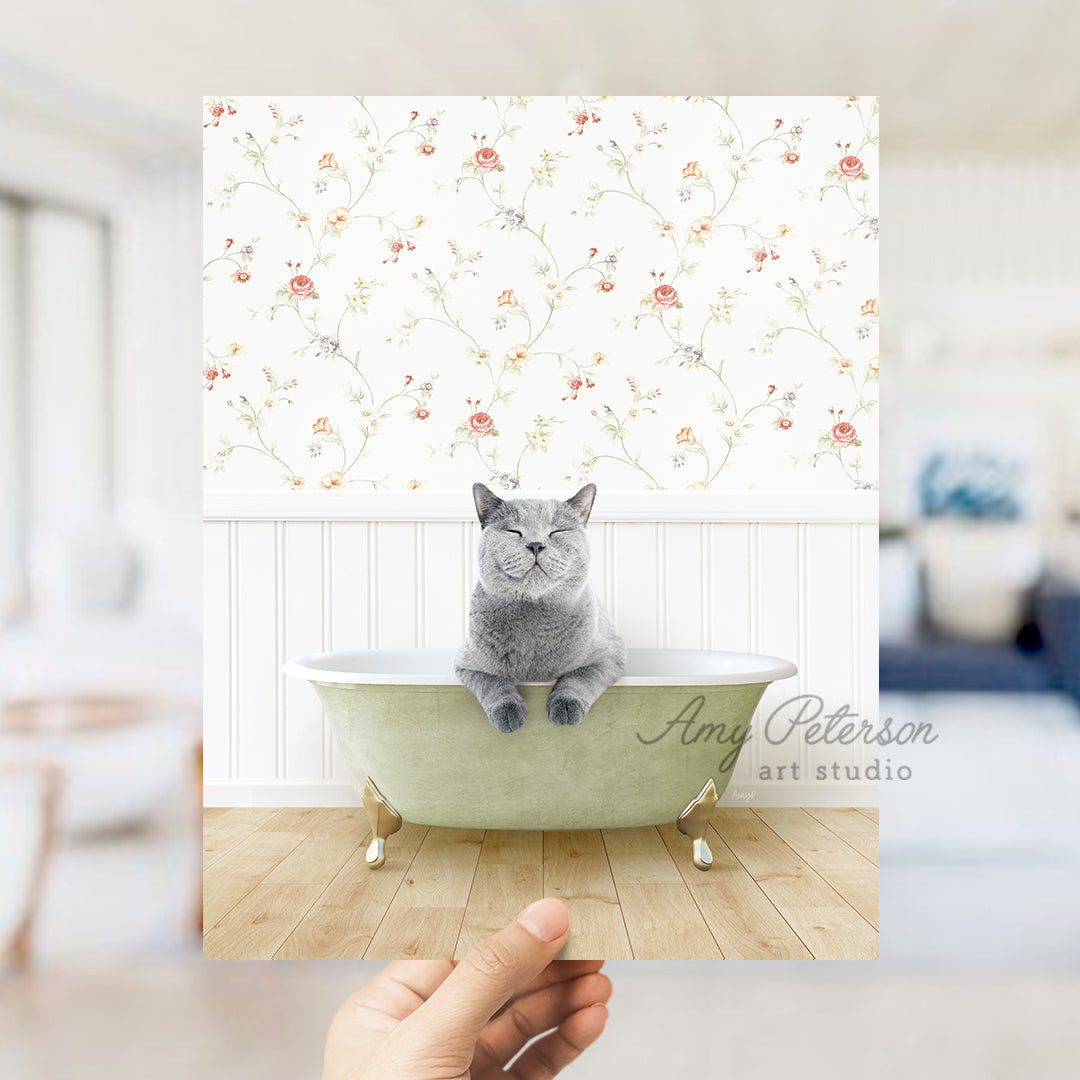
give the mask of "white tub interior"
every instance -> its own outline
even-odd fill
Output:
[[[797,667],[789,661],[767,655],[707,650],[667,649],[628,649],[625,673],[614,685],[620,686],[695,685],[732,685],[768,682],[796,675]],[[350,684],[403,685],[461,685],[452,670],[456,649],[418,648],[365,650],[317,654],[288,661],[283,668],[286,674],[311,680]]]

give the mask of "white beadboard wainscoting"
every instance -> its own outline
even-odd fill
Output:
[[[208,806],[358,806],[329,723],[310,685],[280,674],[285,659],[314,652],[363,648],[456,647],[464,637],[479,532],[467,492],[208,496],[205,529],[205,801]],[[723,496],[682,493],[622,493],[599,497],[590,525],[593,585],[630,647],[710,648],[776,654],[798,663],[799,676],[768,688],[723,805],[877,805],[877,784],[863,780],[867,764],[888,758],[888,747],[808,745],[795,737],[773,746],[760,734],[764,719],[795,694],[818,694],[830,711],[846,704],[857,714],[877,721],[877,497],[867,492],[738,492]],[[786,766],[783,780],[761,781],[762,767]],[[845,767],[858,768],[859,781],[847,777]],[[799,764],[800,779],[791,779],[791,763]],[[820,765],[829,780],[811,779]]]

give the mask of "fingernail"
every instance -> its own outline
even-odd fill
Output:
[[[569,912],[562,902],[553,898],[545,898],[532,903],[517,917],[517,921],[536,937],[542,941],[550,943],[563,935],[569,927]]]

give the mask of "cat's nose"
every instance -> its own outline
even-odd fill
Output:
[[[531,542],[525,544],[526,548],[533,552],[535,561],[538,557],[540,551],[544,549],[546,545],[541,542]]]

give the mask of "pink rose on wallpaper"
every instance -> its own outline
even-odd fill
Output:
[[[482,436],[490,434],[494,428],[494,422],[490,415],[484,412],[477,412],[470,416],[467,421],[468,426],[478,435]]]
[[[212,486],[306,487],[307,492],[385,488],[465,486],[472,468],[508,489],[555,486],[565,473],[599,476],[614,486],[701,489],[686,473],[741,488],[789,457],[808,465],[791,483],[812,488],[865,481],[874,464],[842,449],[876,447],[876,418],[858,407],[877,395],[877,347],[876,209],[867,177],[877,176],[876,109],[845,109],[843,99],[808,99],[804,116],[777,122],[755,102],[730,106],[744,141],[715,145],[718,103],[677,98],[647,107],[659,113],[645,122],[626,101],[601,116],[576,100],[537,98],[527,111],[510,98],[449,99],[437,109],[373,99],[368,102],[380,132],[406,127],[405,153],[385,154],[384,140],[367,153],[347,135],[356,111],[346,99],[306,101],[302,143],[267,148],[277,192],[233,180],[246,168],[244,136],[208,143],[207,204],[221,210],[208,252],[208,328],[201,365],[205,386],[226,385],[231,396],[206,394],[216,444],[211,448]],[[804,213],[793,198],[752,209],[712,188],[711,176],[754,174],[795,195],[800,170],[777,167],[802,161],[820,173],[822,213]],[[804,293],[812,328],[848,321],[860,344],[833,347],[780,305],[773,324],[760,300]],[[785,364],[794,343],[812,357],[794,425],[796,391],[766,384],[772,352]],[[751,347],[728,354],[719,342],[697,339],[701,325],[733,324]],[[655,173],[650,205],[616,164],[623,158]],[[445,185],[420,158],[440,148],[453,154],[457,176]],[[702,387],[720,366],[731,389],[721,416]],[[232,360],[233,311],[253,316],[244,356]],[[607,122],[615,140],[560,137],[569,117],[577,130]],[[256,276],[251,249],[290,260]],[[351,173],[363,163],[388,174],[366,189]],[[623,376],[655,367],[657,387],[627,386]],[[713,459],[705,475],[686,466],[705,446]],[[634,327],[634,337],[607,340],[608,325]],[[346,163],[319,148],[346,139]],[[431,478],[421,461],[430,454],[447,460]],[[514,129],[510,166],[496,145]],[[356,367],[368,384],[358,397],[349,379]],[[781,257],[793,277],[763,272]],[[533,173],[557,178],[532,194]],[[321,443],[325,477],[309,459]],[[705,158],[678,162],[697,142]],[[747,147],[775,141],[763,159]],[[280,459],[263,453],[256,427]],[[733,442],[746,442],[738,455],[722,456]],[[445,364],[456,371],[440,381],[435,370]],[[342,408],[357,415],[358,425],[342,421]],[[253,425],[241,435],[234,413]],[[825,250],[815,268],[805,256]]]
[[[764,264],[770,258],[770,252],[763,248],[752,251],[752,259],[758,264],[754,267],[749,268],[746,272],[749,273],[753,271],[761,272]],[[774,260],[780,258],[774,251],[771,256]],[[819,284],[815,282],[815,288]]]
[[[853,444],[857,437],[855,428],[849,422],[840,422],[833,426],[831,433],[832,438],[838,445],[845,446]]]
[[[293,295],[299,298],[309,298],[315,293],[315,284],[307,275],[296,275],[288,282],[288,289]]]
[[[473,158],[474,162],[481,171],[488,172],[498,169],[500,164],[500,159],[498,154],[492,147],[482,147],[474,153]]]
[[[863,164],[857,156],[850,155],[842,158],[838,164],[839,171],[846,180],[858,179],[863,175],[864,169]]]
[[[678,302],[679,298],[678,293],[671,285],[661,284],[653,290],[652,296],[657,305],[663,308],[670,308],[675,306]]]

